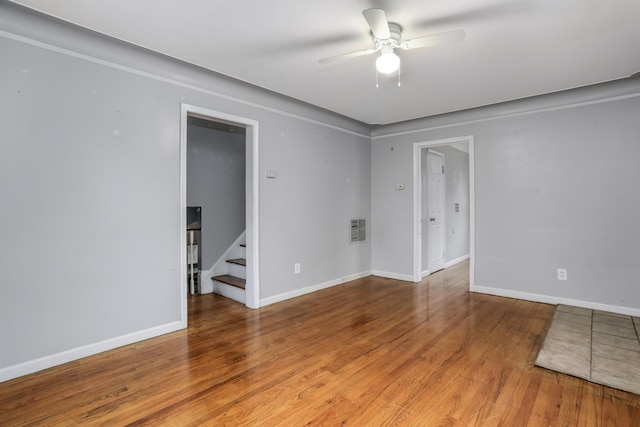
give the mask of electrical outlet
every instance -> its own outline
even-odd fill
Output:
[[[301,270],[301,264],[299,263],[295,263],[294,266],[294,274],[299,274]]]
[[[560,280],[564,280],[564,281],[568,280],[567,275],[567,269],[562,268],[558,268],[557,271],[557,279]]]

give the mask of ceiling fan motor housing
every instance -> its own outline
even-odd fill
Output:
[[[382,39],[373,36],[373,40],[376,45],[377,49],[391,48],[392,51],[396,46],[398,46],[401,38],[402,28],[399,24],[389,22],[388,25],[390,34],[390,38]]]

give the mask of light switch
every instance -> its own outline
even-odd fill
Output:
[[[267,178],[276,179],[278,175],[277,171],[267,171]]]

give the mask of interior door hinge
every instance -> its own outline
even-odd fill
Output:
[[[442,167],[442,174],[444,174],[445,170],[444,164]]]

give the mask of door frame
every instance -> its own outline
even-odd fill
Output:
[[[469,250],[470,260],[470,275],[469,279],[471,292],[475,289],[475,183],[474,170],[474,135],[463,136],[419,142],[413,144],[413,187],[414,191],[413,198],[414,217],[413,224],[413,282],[420,282],[422,279],[422,229],[421,219],[422,189],[421,178],[422,162],[420,153],[423,148],[433,148],[439,146],[445,146],[457,143],[468,143],[469,149],[469,206],[470,210],[469,217],[470,246]]]
[[[186,227],[187,187],[187,116],[195,116],[207,120],[226,123],[246,129],[246,165],[245,169],[246,183],[246,213],[247,275],[245,291],[246,301],[245,306],[256,310],[260,305],[259,290],[259,188],[258,121],[217,111],[182,103],[181,107],[180,142],[180,174],[179,178],[180,188],[180,231],[181,287],[181,303],[182,319],[185,327],[187,320],[186,235],[183,231]]]

